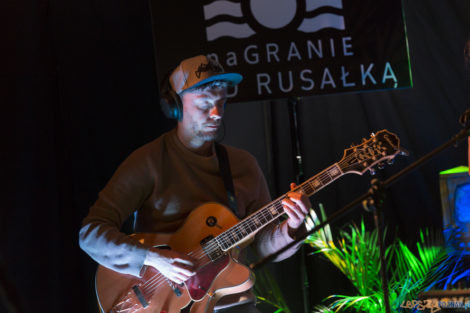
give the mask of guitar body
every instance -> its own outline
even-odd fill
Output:
[[[254,283],[254,277],[249,268],[235,260],[231,253],[227,253],[213,261],[202,250],[201,243],[218,235],[238,223],[237,217],[225,207],[216,203],[207,203],[193,210],[179,230],[172,234],[133,234],[133,238],[148,246],[164,247],[193,256],[198,258],[201,264],[195,275],[188,280],[182,285],[177,285],[168,280],[152,267],[145,267],[142,278],[119,273],[102,266],[98,267],[95,281],[97,297],[101,311],[105,313],[127,313],[138,312],[161,313],[177,313],[194,301],[191,306],[190,313],[201,313],[212,312],[217,300],[226,295],[244,292],[252,287]]]

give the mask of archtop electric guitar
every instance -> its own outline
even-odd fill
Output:
[[[253,236],[264,227],[285,213],[281,202],[288,194],[284,194],[241,221],[225,206],[215,203],[208,203],[200,206],[192,211],[179,230],[171,234],[133,234],[133,238],[148,246],[165,247],[190,255],[200,261],[195,275],[182,284],[176,284],[165,277],[152,267],[145,267],[142,278],[115,272],[102,266],[98,267],[96,278],[96,291],[100,308],[103,313],[177,313],[190,304],[190,313],[211,313],[217,301],[224,296],[244,292],[254,285],[254,276],[248,267],[238,262],[231,252],[234,247]],[[364,139],[362,144],[346,149],[341,160],[296,187],[295,191],[301,191],[310,196],[345,174],[352,173],[361,175],[369,170],[374,171],[373,167],[386,161],[390,162],[401,150],[399,137],[385,130],[372,134],[369,140]]]

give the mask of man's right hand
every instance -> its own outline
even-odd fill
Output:
[[[181,253],[171,250],[151,248],[147,253],[144,263],[145,265],[154,267],[156,269],[163,275],[174,282],[180,284],[188,279],[196,273],[197,260],[193,258]]]

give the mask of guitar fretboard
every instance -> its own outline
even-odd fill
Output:
[[[273,221],[284,213],[284,210],[282,204],[282,200],[288,195],[285,194],[268,204],[249,216],[239,223],[219,235],[213,239],[222,250],[226,251],[256,232]],[[339,165],[336,163],[311,178],[295,188],[294,191],[302,190],[306,195],[310,196],[338,178],[343,175],[343,171]]]

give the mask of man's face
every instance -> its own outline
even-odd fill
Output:
[[[191,134],[196,138],[205,141],[212,141],[216,139],[218,130],[219,130],[224,112],[224,107],[227,97],[227,92],[226,88],[215,88],[201,91],[187,91],[182,94],[183,112],[183,119],[179,122],[179,127],[183,127],[186,132]]]

